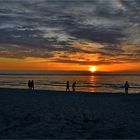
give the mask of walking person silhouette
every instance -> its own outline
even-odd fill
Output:
[[[66,86],[66,91],[70,91],[69,81],[67,81]]]
[[[75,89],[76,83],[75,81],[72,85],[73,92],[75,92]]]

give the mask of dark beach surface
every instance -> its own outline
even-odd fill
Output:
[[[35,91],[24,89],[15,89],[1,88],[0,91],[0,138],[12,139],[27,138],[33,139],[48,138],[57,138],[61,139],[72,138],[70,139],[79,138],[79,139],[94,138],[103,139],[107,138],[114,139],[112,138],[123,139],[140,139],[140,94],[130,94],[126,95],[122,93],[103,93],[71,92],[58,91],[36,90]]]

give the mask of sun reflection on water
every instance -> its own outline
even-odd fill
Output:
[[[89,84],[90,88],[89,86],[89,92],[96,92],[97,91],[96,88],[96,79],[94,75],[90,75],[92,76],[89,76],[90,86]]]

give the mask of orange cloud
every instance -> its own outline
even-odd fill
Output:
[[[105,47],[103,46],[105,45],[101,44],[94,42],[78,41],[80,42],[76,42],[71,46],[77,50],[75,51],[70,51],[72,52],[60,50],[62,51],[54,51],[53,56],[44,58],[38,57],[34,57],[14,58],[7,58],[1,57],[0,60],[0,69],[15,70],[88,70],[90,65],[91,66],[96,66],[97,70],[102,71],[125,71],[123,70],[130,71],[136,71],[140,70],[140,58],[139,54],[140,50],[136,45],[121,44],[122,52],[110,52],[109,50],[101,49]]]

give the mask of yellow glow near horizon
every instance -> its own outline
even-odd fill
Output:
[[[94,72],[98,70],[97,69],[96,66],[90,66],[89,69],[90,72]]]
[[[87,64],[83,65],[72,63],[71,64],[67,63],[59,63],[51,62],[50,60],[43,58],[29,58],[29,57],[24,59],[6,58],[4,58],[0,57],[0,70],[70,70],[87,71],[93,72],[98,71],[108,72],[123,71],[139,71],[140,69],[140,63],[127,63],[119,64],[101,65],[90,65],[90,66]]]
[[[125,42],[121,44],[122,48],[124,52],[122,54],[118,55],[107,55],[107,54],[104,49],[103,51],[102,49],[105,45],[95,42],[91,42],[83,40],[78,40],[80,41],[75,41],[72,45],[72,47],[81,51],[68,52],[66,51],[60,50],[53,52],[51,57],[21,57],[20,56],[18,51],[16,57],[16,53],[13,52],[15,51],[7,52],[9,51],[0,54],[0,70],[49,70],[80,71],[87,71],[92,73],[97,72],[112,72],[131,71],[135,72],[140,71],[140,63],[138,54],[136,52],[139,52],[139,48],[135,45],[130,45]],[[135,59],[131,58],[129,54],[133,54],[134,52],[137,54],[136,55]],[[15,54],[15,57],[16,58],[8,58],[8,56],[13,56],[13,54]],[[38,54],[42,53],[47,51],[39,50]],[[5,44],[0,44],[0,47],[5,46]],[[21,56],[24,56],[24,52],[22,53],[21,51]],[[10,44],[7,45],[10,46]]]

